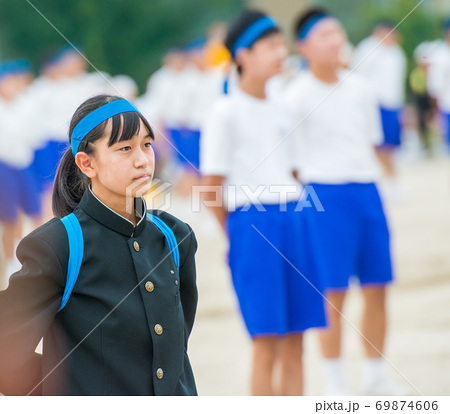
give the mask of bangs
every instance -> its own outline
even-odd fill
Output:
[[[125,113],[118,114],[112,117],[112,125],[111,134],[108,146],[111,146],[118,142],[120,142],[132,139],[136,134],[139,134],[141,125],[141,120],[152,139],[154,139],[154,135],[153,131],[147,121],[140,113],[136,112],[123,112]]]

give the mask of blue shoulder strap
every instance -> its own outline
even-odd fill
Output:
[[[78,277],[82,262],[84,250],[84,241],[81,226],[75,214],[72,213],[64,217],[61,220],[65,227],[68,235],[69,245],[69,259],[68,264],[67,279],[62,301],[61,305],[58,312],[65,307],[69,299]]]
[[[68,264],[67,279],[61,305],[58,312],[62,310],[66,306],[77,280],[81,266],[84,252],[84,241],[81,226],[76,216],[72,213],[64,217],[61,220],[65,227],[68,235],[69,245],[69,259]],[[159,229],[163,233],[167,240],[174,260],[178,270],[179,268],[179,252],[177,242],[173,232],[167,224],[165,223],[158,217],[148,213],[147,216]]]
[[[175,236],[171,228],[162,220],[158,217],[149,213],[147,213],[148,218],[159,228],[166,238],[168,242],[173,258],[178,270],[179,268],[179,253],[178,244],[176,240]]]

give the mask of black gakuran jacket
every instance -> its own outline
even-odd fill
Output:
[[[179,244],[180,266],[178,271],[164,235],[146,216],[146,206],[143,199],[135,198],[136,209],[142,218],[136,226],[107,207],[88,189],[74,212],[81,225],[84,241],[84,254],[79,276],[67,305],[59,312],[67,275],[69,248],[67,232],[59,219],[54,218],[25,237],[16,251],[23,268],[11,277],[8,288],[0,293],[0,392],[9,395],[197,395],[195,381],[187,354],[187,342],[193,326],[197,303],[196,273],[194,256],[197,246],[195,235],[189,225],[167,213],[154,211],[172,230]],[[34,351],[42,337],[44,342],[42,356]]]

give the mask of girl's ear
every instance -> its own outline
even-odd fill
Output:
[[[78,152],[75,158],[75,162],[76,164],[84,175],[91,179],[97,176],[96,170],[95,169],[93,165],[93,157],[83,152]]]
[[[236,56],[235,60],[237,65],[242,67],[242,65],[246,65],[246,62],[248,58],[248,49],[246,48],[241,48],[236,51]]]

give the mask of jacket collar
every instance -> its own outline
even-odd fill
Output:
[[[134,206],[137,217],[141,217],[135,228],[132,222],[115,212],[107,206],[94,195],[89,186],[85,192],[79,204],[79,207],[92,218],[104,226],[125,236],[130,237],[138,236],[144,229],[146,224],[147,207],[143,197],[135,198],[134,201]]]

